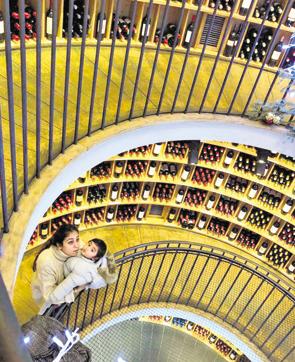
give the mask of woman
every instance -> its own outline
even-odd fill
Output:
[[[39,314],[43,314],[52,304],[58,305],[64,303],[70,303],[74,301],[75,296],[73,291],[58,300],[55,298],[53,292],[58,285],[64,280],[64,262],[70,257],[77,256],[80,245],[78,229],[73,225],[64,224],[59,228],[51,239],[47,242],[45,246],[37,255],[34,261],[33,270],[36,272],[32,282],[32,289],[33,297],[39,305],[42,305]]]

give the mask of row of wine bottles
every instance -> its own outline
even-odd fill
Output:
[[[194,335],[195,334],[202,339],[207,339],[210,344],[215,344],[216,349],[224,356],[229,356],[229,360],[237,360],[238,356],[237,352],[233,349],[226,343],[215,335],[213,334],[207,329],[199,325],[185,319],[177,317],[153,315],[148,317],[148,320],[159,323],[160,322],[164,323],[162,324],[172,323],[170,324],[179,328],[184,328],[186,329]]]
[[[190,180],[194,183],[202,184],[205,186],[212,183],[215,178],[214,186],[218,188],[222,186],[226,175],[221,172],[216,176],[216,171],[205,167],[185,165],[169,162],[143,161],[125,160],[119,160],[114,163],[113,171],[111,162],[104,162],[92,168],[90,172],[90,177],[92,181],[104,179],[112,176],[112,171],[115,178],[121,178],[124,174],[133,178],[144,176],[153,177],[157,175],[161,178],[173,177],[171,178],[179,177],[183,182]],[[289,169],[276,165],[270,170],[270,166],[267,162],[263,171],[263,174],[257,173],[257,159],[253,156],[244,153],[240,153],[233,167],[237,171],[239,171],[246,175],[248,173],[255,175],[260,179],[266,179],[275,184],[283,188],[289,188],[293,182],[295,176],[295,172]],[[245,192],[249,182],[243,177],[237,177],[233,175],[229,175],[225,187],[237,192]],[[201,154],[200,159],[203,161],[213,163],[220,162],[220,151],[212,155],[208,153]],[[231,163],[234,155],[233,151],[229,150],[224,158],[223,167],[228,167]],[[85,182],[86,178],[80,178],[81,183]]]

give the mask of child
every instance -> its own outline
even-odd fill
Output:
[[[55,289],[52,294],[52,298],[55,300],[61,300],[64,295],[66,295],[74,289],[80,291],[86,287],[94,289],[98,289],[103,287],[116,281],[117,277],[115,262],[112,254],[108,253],[106,245],[104,241],[99,239],[92,239],[81,249],[81,256],[71,257],[66,260],[64,264],[64,270],[65,278]]]

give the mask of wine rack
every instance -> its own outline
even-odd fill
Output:
[[[243,24],[248,13],[249,28],[255,28],[261,23],[266,11],[267,1],[256,1],[255,6],[250,11],[250,3],[246,9],[242,8],[243,0],[230,1],[220,0],[218,6],[211,33],[208,39],[207,52],[216,54],[219,49],[229,42],[237,43],[237,39],[232,36],[233,30],[238,37],[240,33],[237,29]],[[172,47],[176,36],[176,50],[185,50],[192,35],[192,26],[199,4],[201,5],[201,13],[200,26],[192,42],[191,53],[197,53],[201,51],[208,29],[208,25],[211,21],[216,2],[205,0],[200,1],[192,0],[187,0],[185,4],[185,12],[181,22],[179,34],[175,33],[177,22],[167,24],[164,33],[161,47]],[[142,29],[148,26],[147,39],[150,47],[156,47],[159,40],[161,24],[161,15],[165,6],[165,1],[154,1],[150,24],[146,24],[146,15],[148,3],[146,0],[138,0],[138,5],[135,14],[135,24],[131,30],[131,16],[134,5],[133,0],[128,0],[124,2],[119,15],[116,37],[120,43],[126,43],[130,32],[135,46],[140,46],[139,41],[142,37]],[[27,46],[35,47],[36,29],[36,17],[40,16],[41,28],[41,40],[46,44],[52,37],[52,19],[53,13],[50,0],[42,0],[42,14],[36,14],[37,0],[31,0],[26,14],[26,34]],[[271,7],[269,14],[264,27],[269,32],[274,32],[281,18],[283,19],[281,27],[273,41],[276,45],[284,34],[284,44],[288,43],[295,27],[292,17],[289,16],[292,6],[287,0],[282,0]],[[116,0],[109,0],[103,14],[102,37],[102,44],[109,44],[114,32],[114,12],[116,8]],[[90,1],[86,27],[87,41],[96,40],[99,27],[100,1]],[[59,0],[57,11],[57,37],[60,43],[66,40],[68,29],[68,0]],[[83,0],[75,0],[75,7],[73,13],[73,27],[72,31],[73,41],[80,41],[82,34],[84,13]],[[250,64],[255,67],[259,67],[265,56],[270,57],[273,50],[264,45],[265,37],[261,40],[258,46],[259,57],[255,51]],[[14,0],[11,15],[13,47],[19,47],[18,23],[18,13],[17,0]],[[169,10],[172,19],[176,19],[180,16],[181,6],[181,1],[170,1]],[[295,61],[291,59],[290,64],[281,64],[282,56],[280,53],[276,59],[274,66],[290,66]],[[240,58],[242,46],[236,54],[235,62],[244,63]],[[222,34],[229,29],[225,43],[221,44]],[[226,53],[220,56],[225,59],[232,54]],[[228,19],[229,12],[233,12],[231,23]],[[248,38],[245,31],[241,44]],[[3,1],[0,1],[0,11],[4,9]],[[274,69],[272,63],[268,70]]]
[[[269,170],[263,177],[255,175],[255,171],[245,169],[244,165],[255,165],[257,155],[255,148],[223,142],[208,142],[200,143],[197,165],[188,164],[189,150],[189,141],[182,141],[144,146],[119,155],[94,167],[76,181],[56,199],[42,219],[30,242],[30,247],[43,243],[62,222],[73,222],[82,230],[104,226],[116,223],[135,223],[163,225],[185,229],[230,243],[266,261],[270,261],[267,253],[275,244],[290,253],[287,263],[270,263],[284,272],[293,260],[295,204],[293,194],[295,186],[295,180],[289,177],[288,182],[284,187],[272,180],[273,175],[291,176],[295,168],[294,160],[273,154],[268,157]],[[161,209],[160,214],[156,218],[151,211],[153,205]],[[260,253],[261,245],[267,241],[267,252]],[[139,171],[130,173],[130,167]],[[235,167],[239,163],[241,167]]]
[[[215,350],[218,354],[222,355],[224,359],[231,361],[239,360],[244,356],[241,351],[230,342],[219,336],[208,329],[198,324],[192,322],[183,318],[168,316],[164,316],[154,315],[152,316],[147,316],[139,317],[140,321],[153,323],[166,326],[188,334],[204,343],[209,347]]]

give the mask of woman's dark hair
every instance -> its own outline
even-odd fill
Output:
[[[52,238],[51,238],[45,243],[43,248],[38,252],[34,260],[33,265],[33,271],[36,271],[36,266],[37,260],[40,254],[45,250],[51,247],[52,246],[60,246],[62,245],[64,240],[68,235],[70,233],[76,231],[77,233],[79,232],[76,226],[71,224],[64,224],[59,227],[59,228],[55,233]]]
[[[107,250],[107,246],[105,242],[104,241],[100,239],[95,238],[88,241],[95,243],[98,248],[98,251],[96,257],[97,261],[98,260],[105,255]]]

